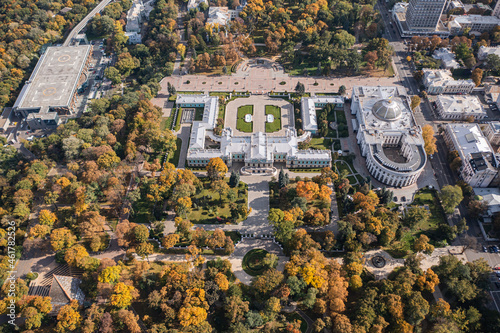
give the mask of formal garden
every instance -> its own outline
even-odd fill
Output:
[[[270,133],[275,132],[281,130],[281,109],[279,106],[271,105],[266,105],[265,107],[266,121],[265,129],[266,133]],[[273,121],[268,123],[267,119],[268,115],[272,115],[273,117]]]
[[[244,271],[248,274],[252,276],[256,276],[260,275],[270,268],[274,268],[277,264],[278,259],[276,255],[271,255],[268,251],[261,249],[253,249],[246,253],[242,261],[242,267]]]
[[[200,178],[203,185],[203,189],[192,197],[192,210],[187,214],[187,218],[193,223],[212,224],[231,222],[239,222],[243,219],[241,216],[235,219],[231,217],[235,215],[231,211],[231,204],[247,207],[248,195],[248,185],[240,181],[237,187],[231,189],[226,180],[224,180],[227,186],[221,186],[217,185],[208,178]]]
[[[253,117],[253,105],[246,105],[238,107],[237,114],[237,130],[242,131],[240,132],[251,133],[253,130],[253,120],[251,117]],[[249,117],[248,115],[250,115],[250,118]]]

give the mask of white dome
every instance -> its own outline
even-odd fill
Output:
[[[400,118],[402,114],[401,107],[398,102],[391,100],[383,99],[378,101],[373,105],[372,110],[373,114],[378,118],[385,121],[394,121]]]

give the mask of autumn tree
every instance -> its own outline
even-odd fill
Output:
[[[480,85],[482,80],[483,74],[483,70],[480,68],[475,68],[472,72],[472,73],[471,77],[474,82],[476,86],[476,87]]]
[[[414,250],[417,252],[424,252],[428,254],[431,254],[434,250],[434,246],[428,243],[429,239],[426,235],[422,234],[415,240],[414,245]]]
[[[138,323],[139,321],[139,316],[134,314],[133,312],[128,310],[122,309],[120,309],[117,314],[118,316],[119,321],[126,325],[126,329],[127,327],[127,332],[134,333],[138,333],[142,332],[142,330]]]
[[[419,96],[417,95],[415,95],[411,97],[411,107],[412,111],[414,111],[420,106],[421,102],[421,100]]]
[[[121,266],[112,266],[106,268],[102,271],[101,272],[98,277],[98,281],[102,283],[109,283],[113,284],[117,283],[120,277],[120,274],[122,270]]]
[[[65,258],[65,260],[70,266],[77,267],[82,259],[89,256],[88,252],[86,250],[82,245],[74,245],[65,252],[64,260]]]
[[[424,140],[424,145],[425,151],[427,155],[432,155],[437,152],[436,139],[434,136],[434,131],[431,125],[428,124],[422,127],[422,136]]]
[[[56,331],[62,333],[69,331],[72,331],[79,327],[81,322],[81,318],[80,314],[78,310],[79,305],[77,300],[72,300],[69,304],[62,307],[57,316],[58,321],[56,327]]]
[[[48,210],[43,209],[43,210],[40,211],[39,216],[39,220],[40,224],[50,226],[48,227],[52,227],[55,222],[56,222],[57,218],[55,214]]]
[[[138,296],[138,291],[132,286],[124,284],[126,283],[118,282],[113,289],[113,294],[111,295],[110,302],[111,305],[118,308],[126,308],[130,306],[133,300]]]
[[[223,179],[228,170],[227,166],[226,165],[221,158],[217,157],[218,158],[211,158],[206,168],[207,172],[207,176],[213,181]]]
[[[426,272],[417,278],[416,284],[420,290],[424,290],[433,293],[435,289],[435,286],[439,284],[439,280],[438,275],[434,273],[431,268],[428,268]]]
[[[180,237],[179,234],[173,233],[165,236],[162,241],[162,245],[167,249],[172,247],[179,242]]]

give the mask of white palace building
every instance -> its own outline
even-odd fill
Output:
[[[262,132],[250,133],[246,136],[233,136],[233,129],[225,128],[219,137],[213,133],[219,108],[219,100],[217,96],[201,95],[182,95],[178,94],[176,102],[177,107],[187,108],[204,107],[203,121],[193,121],[190,140],[187,153],[187,165],[193,167],[205,167],[211,158],[220,157],[229,167],[234,162],[244,162],[246,170],[256,173],[264,173],[272,171],[274,162],[280,162],[285,163],[287,168],[315,168],[331,166],[331,150],[298,150],[298,144],[310,138],[310,131],[299,137],[294,127],[286,128],[284,136],[277,136]]]
[[[427,159],[424,147],[424,142],[421,132],[421,128],[417,125],[409,106],[409,99],[402,87],[377,87],[355,86],[352,95],[351,113],[356,117],[354,127],[357,131],[357,142],[360,146],[361,155],[366,157],[366,166],[371,175],[379,181],[393,187],[405,187],[415,183],[423,170]]]

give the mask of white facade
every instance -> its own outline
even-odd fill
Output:
[[[478,60],[484,61],[489,54],[495,54],[498,56],[500,56],[500,47],[491,47],[481,46],[478,51]]]
[[[470,116],[473,116],[475,120],[482,120],[487,114],[477,96],[463,95],[441,95],[437,97],[436,106],[436,110],[440,118],[443,119],[464,120]]]
[[[479,33],[488,32],[494,29],[498,25],[500,25],[500,19],[494,16],[469,15],[465,15],[457,16],[452,15],[451,18],[450,23],[453,22],[453,24],[448,26],[452,35],[456,35],[464,32],[465,28],[470,28],[470,32],[477,32]]]
[[[125,32],[125,36],[129,37],[127,42],[130,44],[138,44],[142,43],[142,35],[136,32]]]
[[[463,163],[459,171],[461,179],[468,183],[471,187],[488,187],[493,180],[497,177],[498,171],[498,163],[491,145],[483,134],[478,124],[462,123],[452,123],[446,125],[444,135],[445,141],[451,151],[456,150]]]
[[[197,9],[202,3],[204,3],[208,5],[208,1],[206,0],[189,0],[188,2],[187,9],[189,10],[193,9]]]
[[[144,9],[144,6],[141,0],[135,0],[127,13],[127,21],[125,29],[126,32],[133,32],[140,33],[141,28],[140,26],[142,22],[142,13]]]
[[[227,24],[230,20],[231,18],[228,7],[210,7],[209,10],[208,14],[207,23],[212,24],[218,24],[223,26]]]
[[[440,49],[435,50],[433,55],[432,56],[434,59],[441,60],[442,66],[443,68],[448,69],[455,69],[460,67],[459,63],[457,62],[455,58],[455,54],[448,49],[444,48],[440,48]]]
[[[401,87],[371,87],[357,86],[353,88],[351,108],[351,113],[356,116],[358,125],[357,142],[360,146],[362,156],[366,157],[366,166],[371,175],[380,182],[395,187],[402,187],[414,184],[417,180],[425,166],[427,160],[420,126],[418,126],[409,107],[409,98]]]
[[[272,136],[262,132],[252,133],[247,136],[241,136],[233,137],[232,128],[225,128],[220,136],[216,136],[213,132],[219,107],[218,97],[205,95],[177,95],[177,107],[204,107],[203,120],[193,122],[187,156],[187,165],[195,167],[205,167],[211,158],[220,157],[229,167],[234,162],[244,162],[246,167],[255,168],[271,168],[275,162],[284,162],[288,168],[314,168],[331,166],[331,150],[298,150],[298,144],[311,137],[309,132],[298,138],[294,127],[286,128],[286,136]],[[218,149],[205,149],[207,139],[208,140],[219,145]]]
[[[301,103],[301,107],[302,127],[304,131],[309,131],[314,134],[317,132],[318,128],[316,113],[316,108],[321,108],[329,104],[334,105],[335,109],[342,109],[344,104],[344,97],[336,95],[332,95],[330,96],[324,96],[306,97],[302,98]]]
[[[484,134],[487,138],[491,145],[500,145],[500,122],[498,121],[491,121],[493,122],[489,122],[483,130]]]
[[[471,92],[475,86],[474,82],[470,79],[466,80],[455,80],[452,76],[450,70],[441,70],[423,69],[424,77],[423,81],[426,88],[427,94],[467,94]]]

